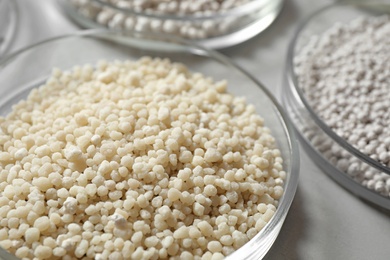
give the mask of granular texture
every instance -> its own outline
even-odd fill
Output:
[[[263,119],[255,113],[254,106],[246,104],[243,98],[233,96],[226,92],[227,81],[215,82],[199,73],[191,73],[184,65],[164,59],[145,57],[137,61],[100,62],[95,68],[89,65],[75,67],[70,71],[55,70],[45,85],[33,90],[27,99],[15,105],[9,115],[0,119],[0,245],[20,258],[55,259],[91,258],[100,259],[220,259],[238,249],[257,234],[273,216],[281,196],[286,175],[282,168],[283,161],[268,128],[263,125]]]
[[[215,13],[220,13],[242,5],[253,0],[203,0],[199,1],[187,0],[168,0],[163,1],[159,0],[140,0],[136,1],[130,0],[106,0],[111,4],[116,6],[122,8],[132,9],[139,12],[146,12],[160,14],[168,14],[183,15],[188,14],[209,15]]]
[[[298,79],[298,83],[312,108],[327,125],[340,136],[356,148],[373,159],[386,166],[390,167],[390,65],[390,21],[388,15],[374,18],[359,18],[347,24],[336,24],[319,36],[313,36],[294,59],[294,69]],[[357,178],[366,186],[388,196],[390,191],[390,181],[387,175],[374,170],[362,167],[354,160],[349,160],[352,156],[342,156],[340,147],[333,147],[326,157],[337,158],[332,160],[339,168]]]
[[[249,15],[233,15],[222,18],[213,18],[213,16],[225,13],[233,9],[244,5],[255,0],[204,0],[200,1],[186,0],[172,0],[168,1],[144,0],[139,1],[125,0],[107,0],[106,2],[114,8],[97,4],[95,0],[69,0],[72,5],[76,7],[79,13],[86,17],[95,21],[100,24],[109,28],[123,29],[133,31],[133,30],[150,32],[167,33],[191,39],[202,39],[224,34],[237,29],[242,24],[248,23],[256,18]],[[210,17],[210,19],[199,20],[191,19],[189,17]],[[180,17],[182,19],[172,19],[168,16]],[[138,14],[122,11],[129,10]]]

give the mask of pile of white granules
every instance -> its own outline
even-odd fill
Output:
[[[137,61],[99,62],[95,69],[90,65],[78,66],[69,71],[54,70],[52,75],[44,85],[32,91],[27,99],[18,103],[7,117],[0,117],[0,245],[21,259],[72,259],[76,258],[91,259],[221,259],[235,251],[256,235],[272,219],[282,193],[286,174],[282,168],[283,161],[268,128],[263,125],[263,119],[255,113],[254,106],[246,104],[243,98],[235,97],[226,92],[227,81],[215,82],[199,73],[191,73],[183,64],[173,63],[166,59],[144,57]]]
[[[373,159],[390,168],[390,18],[386,16],[371,18],[359,18],[347,24],[336,24],[321,35],[313,37],[294,59],[295,71],[298,78],[299,85],[303,90],[309,104],[325,123],[339,135],[356,148]],[[310,139],[317,138],[316,144],[339,169],[347,173],[367,187],[385,196],[390,196],[390,176],[369,167],[341,149],[338,145],[331,145],[318,139],[316,135],[309,130]]]
[[[186,16],[194,16],[198,17],[205,16],[211,16],[226,12],[255,0],[199,0],[195,1],[191,0],[140,0],[136,1],[130,0],[107,0],[106,2],[118,8],[125,10],[132,10],[137,13],[152,15],[152,16],[135,15],[114,9],[107,6],[103,7],[94,0],[69,0],[78,10],[82,15],[100,24],[109,28],[122,29],[134,31],[165,33],[176,35],[191,39],[202,39],[216,36],[227,33],[233,29],[239,27],[240,21],[243,23],[252,18],[247,15],[238,17],[228,17],[220,19],[211,18],[197,21],[189,19],[185,20]],[[164,16],[170,16],[182,17],[182,20],[168,19],[161,18]]]

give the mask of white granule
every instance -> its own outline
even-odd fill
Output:
[[[244,99],[235,97],[226,92],[227,82],[215,82],[199,73],[191,73],[184,65],[164,59],[144,57],[137,61],[99,62],[94,70],[91,65],[78,66],[69,71],[56,70],[42,87],[32,90],[27,99],[15,105],[8,116],[0,118],[0,230],[1,246],[20,258],[51,259],[93,258],[98,259],[155,259],[172,257],[219,259],[235,251],[258,233],[273,216],[282,193],[286,174],[281,167],[282,159],[268,128],[263,125],[263,119],[255,114],[253,106],[245,104]]]
[[[109,28],[154,32],[171,34],[192,39],[200,39],[223,34],[235,28],[242,21],[246,21],[254,18],[248,17],[237,16],[220,19],[213,18],[196,21],[185,20],[185,16],[211,16],[223,13],[235,8],[247,4],[253,0],[204,0],[200,1],[186,0],[172,0],[168,1],[144,0],[140,1],[126,0],[108,0],[107,2],[115,7],[125,10],[131,10],[135,12],[163,17],[164,16],[172,16],[183,17],[183,20],[156,18],[131,14],[104,6],[98,5],[91,0],[69,0],[71,4],[75,6],[80,14],[90,19],[94,20],[98,23]]]
[[[347,24],[336,24],[319,36],[313,36],[294,59],[295,71],[299,84],[312,108],[330,128],[356,148],[373,159],[390,168],[390,65],[389,61],[390,45],[390,20],[388,16],[367,18],[359,18]],[[316,129],[306,129],[306,134],[316,147],[340,170],[347,173],[365,186],[385,196],[390,196],[390,176],[373,169],[362,163],[337,145],[327,141],[315,133]]]

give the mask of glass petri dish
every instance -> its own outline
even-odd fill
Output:
[[[190,70],[200,72],[217,80],[227,79],[229,83],[228,91],[236,95],[245,97],[247,101],[255,106],[258,113],[264,118],[266,126],[270,128],[284,159],[284,169],[287,174],[284,188],[285,190],[274,216],[266,226],[250,241],[226,259],[260,259],[266,254],[279,234],[293,199],[298,184],[299,166],[299,152],[293,130],[282,109],[274,98],[263,85],[228,58],[221,54],[170,36],[132,32],[116,32],[104,30],[83,31],[46,40],[26,48],[3,59],[0,63],[0,80],[4,83],[0,89],[0,115],[7,115],[15,103],[27,97],[28,93],[46,80],[54,67],[64,70],[68,70],[74,66],[88,63],[94,64],[103,59],[110,61],[119,60],[137,60],[144,56],[165,58],[185,64]],[[8,253],[4,250],[0,249],[0,256]],[[15,259],[5,257],[3,259]]]
[[[0,0],[0,57],[4,56],[9,48],[13,40],[13,37],[15,33],[17,22],[17,12],[16,5],[15,1],[7,0]]]
[[[283,6],[284,0],[251,0],[244,4],[225,11],[212,14],[207,13],[195,14],[161,14],[155,12],[136,10],[129,7],[119,7],[109,1],[95,0],[79,1],[81,0],[60,0],[61,4],[71,18],[83,27],[88,28],[115,28],[150,32],[165,33],[185,38],[209,48],[218,49],[235,45],[245,41],[255,36],[269,27],[279,14]]]
[[[337,3],[329,5],[319,10],[306,19],[298,28],[290,43],[288,53],[286,66],[284,76],[284,92],[282,97],[284,106],[290,118],[298,131],[299,135],[304,147],[308,152],[316,163],[331,177],[338,183],[357,196],[386,209],[390,209],[390,193],[383,194],[367,187],[367,177],[363,176],[368,172],[374,174],[385,181],[390,178],[390,168],[369,157],[353,146],[334,131],[317,115],[310,105],[298,83],[294,70],[293,59],[312,35],[319,35],[336,23],[347,23],[355,19],[362,17],[374,17],[389,14],[390,6],[383,1],[368,2],[360,1],[340,1]],[[344,169],[337,164],[335,152],[342,154],[340,158],[347,159],[359,166],[352,171]]]

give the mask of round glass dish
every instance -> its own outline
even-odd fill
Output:
[[[382,207],[390,210],[390,194],[381,194],[363,184],[368,172],[380,176],[377,178],[387,179],[390,172],[390,168],[383,165],[364,154],[338,135],[324,122],[320,118],[313,110],[299,85],[294,70],[293,59],[312,35],[319,35],[336,23],[346,23],[360,17],[370,17],[383,15],[388,13],[390,5],[377,2],[364,3],[364,2],[341,1],[337,3],[327,6],[311,15],[308,19],[301,24],[290,43],[288,52],[287,61],[284,77],[284,88],[283,103],[289,116],[298,130],[300,137],[305,148],[318,165],[337,182],[356,195]],[[337,156],[355,163],[359,166],[353,170],[349,169],[343,169],[337,162],[336,158]]]
[[[0,0],[0,57],[4,56],[11,44],[15,33],[16,27],[16,18],[17,12],[16,5],[15,1],[9,0]]]
[[[120,33],[104,30],[94,30],[90,31],[81,31],[75,34],[53,38],[31,46],[7,57],[0,62],[0,82],[3,82],[0,92],[0,115],[7,115],[11,110],[13,104],[26,97],[31,90],[44,82],[51,73],[53,66],[66,71],[74,66],[89,63],[94,64],[103,59],[110,61],[117,60],[136,60],[144,56],[167,58],[185,64],[190,70],[200,72],[212,77],[216,80],[225,79],[229,82],[228,91],[236,95],[245,97],[247,101],[255,106],[258,113],[264,118],[266,126],[270,128],[284,159],[284,169],[288,175],[285,184],[285,190],[275,214],[267,225],[255,237],[229,257],[229,259],[260,259],[265,255],[278,235],[293,199],[298,184],[299,164],[299,152],[292,128],[286,119],[285,114],[274,98],[260,82],[236,65],[228,58],[216,52],[193,45],[185,41],[166,36],[124,32]],[[5,254],[5,250],[0,250],[0,255]],[[154,51],[157,44],[160,51]]]
[[[111,28],[141,31],[148,31],[179,36],[193,41],[209,48],[217,49],[232,46],[245,41],[253,37],[264,30],[276,19],[282,8],[284,0],[251,0],[244,4],[222,12],[214,13],[190,14],[162,14],[122,7],[113,4],[109,1],[95,0],[60,0],[61,4],[72,19],[85,28]]]

